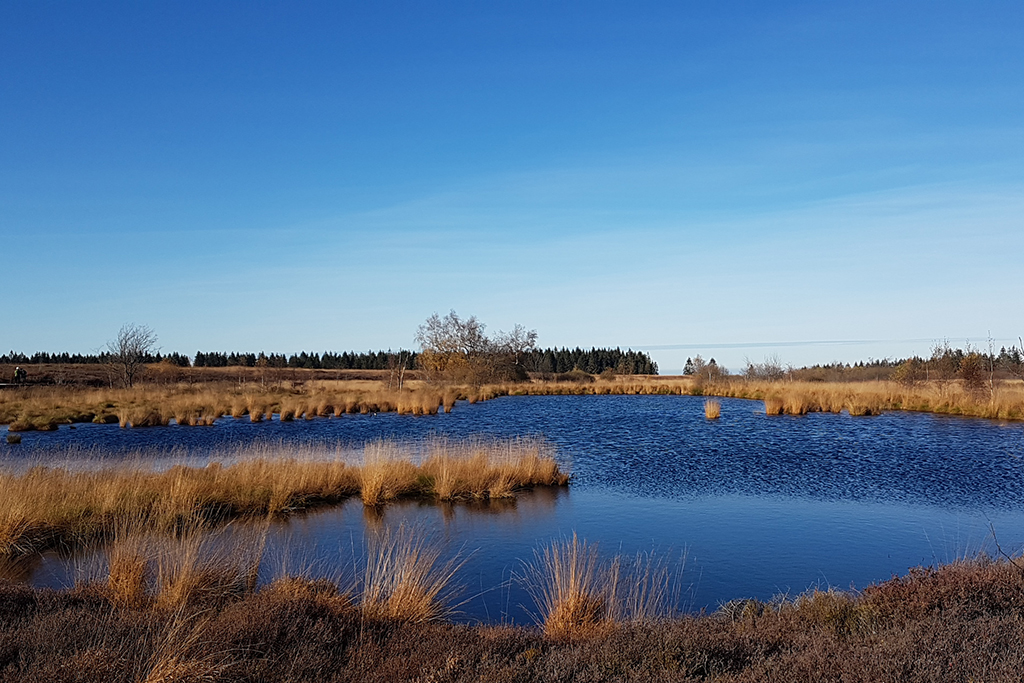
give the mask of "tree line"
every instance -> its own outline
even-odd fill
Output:
[[[610,369],[618,374],[645,374],[654,375],[658,374],[658,366],[647,353],[640,351],[604,348],[593,348],[586,350],[578,347],[573,349],[565,348],[532,349],[525,354],[524,362],[531,371],[542,373],[565,373],[576,369],[593,374],[598,374]]]
[[[302,352],[291,354],[236,352],[197,351],[194,357],[176,352],[164,354],[157,352],[143,354],[143,363],[150,364],[165,362],[178,367],[252,367],[372,370],[389,370],[398,362],[407,370],[416,369],[420,354],[413,351],[381,351],[360,352]],[[609,369],[619,374],[657,374],[658,367],[648,354],[640,351],[604,348],[562,348],[531,349],[521,354],[520,363],[529,371],[541,373],[563,373],[578,369],[595,375]],[[108,364],[112,359],[110,353],[82,354],[37,352],[31,355],[11,351],[0,356],[0,364],[13,365],[51,365]]]

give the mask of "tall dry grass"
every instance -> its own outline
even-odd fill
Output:
[[[607,633],[614,625],[629,622],[645,622],[666,618],[674,612],[676,596],[673,583],[679,575],[672,572],[668,563],[651,554],[639,554],[631,559],[617,555],[605,561],[601,560],[598,546],[581,539],[574,533],[571,539],[556,540],[536,552],[533,562],[526,566],[523,580],[539,611],[538,617],[546,636],[555,640],[577,640]]]
[[[517,439],[505,441],[430,441],[420,444],[372,443],[365,446],[362,459],[339,449],[308,449],[300,451],[260,446],[229,453],[203,467],[180,464],[158,471],[130,463],[93,469],[35,466],[23,472],[0,471],[0,554],[15,555],[52,547],[70,546],[110,534],[127,520],[158,530],[174,530],[194,519],[218,522],[241,516],[273,516],[361,495],[366,505],[379,505],[400,497],[418,496],[430,499],[502,498],[521,488],[565,485],[569,477],[560,471],[550,446],[535,440]]]
[[[971,390],[958,381],[935,381],[904,384],[888,381],[830,382],[763,382],[725,375],[712,381],[687,377],[615,376],[587,382],[548,380],[478,386],[433,386],[412,380],[403,391],[389,391],[382,381],[348,380],[282,381],[267,385],[212,382],[199,385],[141,385],[132,390],[67,387],[32,387],[18,391],[0,392],[0,424],[8,423],[10,431],[53,430],[64,424],[89,421],[121,424],[124,428],[166,425],[172,420],[182,426],[208,426],[227,415],[257,422],[278,416],[282,421],[385,412],[420,415],[450,412],[460,399],[473,403],[503,396],[544,395],[699,395],[764,400],[768,414],[797,414],[846,411],[854,415],[871,415],[887,410],[909,410],[1012,420],[1024,419],[1024,381],[998,380],[991,391]]]
[[[208,426],[225,416],[258,422],[276,415],[284,421],[358,413],[396,412],[413,415],[433,415],[443,409],[450,413],[457,399],[466,397],[460,390],[426,386],[414,380],[403,391],[390,390],[380,381],[352,380],[318,380],[305,382],[277,382],[269,386],[219,382],[200,384],[141,384],[132,389],[65,387],[30,387],[23,390],[0,393],[0,424],[8,424],[10,431],[54,430],[60,425],[85,422],[117,423],[121,426],[135,428],[166,425],[173,421],[180,426]]]
[[[704,409],[705,417],[710,420],[718,419],[721,414],[721,402],[715,399],[706,399],[704,402]]]
[[[192,525],[173,535],[159,535],[136,523],[122,525],[106,548],[106,580],[87,578],[85,585],[95,585],[114,608],[180,612],[192,607],[204,608],[243,598],[260,590],[258,582],[269,526],[212,529],[201,520],[194,520]],[[358,609],[364,619],[416,623],[438,620],[447,615],[457,588],[452,581],[464,562],[458,555],[442,561],[443,545],[421,527],[402,525],[395,528],[385,527],[368,536],[363,560],[355,559],[354,566],[359,567],[350,591],[341,592],[333,581],[281,574],[262,589],[295,597],[315,595],[338,609]]]
[[[441,547],[420,529],[402,525],[397,528],[387,527],[371,537],[367,546],[367,557],[365,567],[359,582],[359,607],[366,618],[392,620],[415,623],[441,619],[447,612],[449,599],[454,588],[452,582],[455,575],[465,562],[456,557],[441,562]]]
[[[876,415],[884,411],[904,410],[1007,420],[1024,420],[1024,382],[1002,381],[996,383],[993,391],[978,392],[967,389],[961,383],[953,381],[935,381],[906,385],[888,381],[849,382],[778,382],[774,383],[734,380],[721,382],[705,388],[705,394],[763,400],[768,415],[802,415],[811,412],[847,412],[854,416]]]

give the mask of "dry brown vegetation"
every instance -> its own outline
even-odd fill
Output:
[[[375,616],[362,608],[359,595],[347,594],[328,581],[284,577],[259,590],[233,588],[195,593],[189,601],[116,601],[102,582],[58,593],[0,581],[0,681],[133,683],[140,681],[259,681],[289,683],[304,681],[509,681],[871,681],[1019,681],[1024,661],[1024,580],[1020,569],[1008,563],[980,560],[914,572],[856,594],[817,590],[790,601],[735,601],[713,614],[609,625],[597,637],[563,640],[533,628],[455,625]]]
[[[976,392],[967,388],[959,381],[933,381],[907,385],[889,381],[852,382],[846,383],[798,382],[757,382],[735,380],[721,382],[703,388],[703,393],[721,396],[764,400],[767,414],[782,414],[801,415],[810,412],[847,412],[851,415],[876,415],[887,410],[906,410],[1009,420],[1024,420],[1024,382],[1009,380],[996,381],[993,391]]]
[[[715,399],[706,399],[704,402],[704,411],[706,419],[718,419],[721,414],[721,402]]]
[[[118,423],[123,427],[142,427],[166,425],[172,420],[183,426],[209,426],[225,415],[240,418],[249,416],[252,421],[267,419],[276,414],[283,420],[333,416],[337,417],[347,413],[395,412],[416,415],[436,414],[440,410],[450,411],[458,397],[466,398],[456,389],[434,388],[411,382],[411,388],[400,391],[387,389],[386,383],[379,380],[316,380],[301,382],[282,381],[271,384],[215,382],[196,384],[147,384],[128,389],[81,387],[28,387],[0,392],[0,423],[8,423],[10,431],[52,430],[63,424],[87,422]]]
[[[388,389],[387,375],[363,374],[347,379],[278,379],[268,384],[243,375],[236,381],[225,381],[226,373],[214,374],[201,383],[143,383],[130,390],[74,386],[37,386],[0,391],[0,423],[8,423],[10,432],[57,429],[59,425],[80,422],[109,422],[135,428],[170,424],[206,427],[227,416],[259,422],[277,416],[283,421],[383,412],[425,415],[451,411],[459,400],[478,402],[501,396],[544,395],[699,395],[764,400],[767,414],[805,414],[809,412],[848,412],[852,415],[872,415],[888,410],[909,410],[1010,420],[1024,419],[1024,381],[1001,379],[981,391],[958,380],[936,380],[907,383],[883,380],[840,382],[750,380],[737,376],[720,376],[710,381],[697,377],[647,376],[594,376],[579,372],[522,382],[476,386],[430,385],[419,379],[407,380],[403,390]]]
[[[539,619],[546,637],[561,641],[570,641],[597,637],[624,623],[650,622],[668,617],[673,614],[673,580],[678,577],[670,573],[668,564],[650,554],[640,554],[631,560],[618,555],[602,562],[598,546],[579,539],[575,533],[571,539],[556,540],[535,553],[534,561],[526,567],[524,581],[537,606]]]
[[[400,497],[415,496],[443,500],[504,498],[525,487],[567,484],[568,478],[556,464],[549,446],[537,440],[517,439],[502,441],[430,441],[418,446],[385,442],[366,445],[361,460],[344,451],[311,447],[300,451],[293,448],[258,446],[226,455],[227,463],[216,459],[204,467],[177,465],[161,471],[125,464],[93,469],[35,466],[23,472],[0,472],[0,554],[19,554],[107,537],[127,520],[160,530],[175,530],[195,519],[220,521],[242,516],[274,516],[360,494],[367,505],[378,505]]]

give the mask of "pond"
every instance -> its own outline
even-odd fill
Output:
[[[723,398],[720,420],[705,420],[702,398],[685,396],[554,396],[550,397],[506,397],[475,404],[460,402],[451,414],[417,417],[389,413],[281,423],[222,418],[212,428],[168,426],[134,430],[108,425],[81,425],[49,433],[26,433],[20,446],[0,449],[6,464],[65,456],[68,448],[104,453],[107,458],[141,449],[184,449],[199,461],[211,452],[255,442],[359,444],[383,438],[405,441],[440,436],[541,436],[557,447],[558,457],[574,475],[568,489],[525,492],[512,505],[484,506],[399,503],[373,515],[357,500],[275,524],[270,533],[267,554],[327,575],[351,567],[370,526],[412,524],[428,531],[464,561],[456,580],[462,587],[459,620],[530,622],[530,597],[514,579],[539,546],[574,534],[600,545],[602,555],[655,551],[664,557],[685,558],[679,599],[688,610],[711,609],[730,599],[798,594],[812,587],[860,588],[917,566],[944,563],[982,551],[996,554],[993,531],[1003,551],[1013,553],[1024,547],[1024,424],[901,412],[865,417],[821,413],[798,417],[764,415],[761,402]],[[63,585],[83,559],[47,555],[30,563],[24,577],[38,585]]]

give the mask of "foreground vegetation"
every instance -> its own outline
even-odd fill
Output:
[[[260,446],[231,454],[204,467],[178,465],[162,471],[125,464],[93,469],[35,466],[24,472],[0,472],[0,555],[18,555],[54,547],[68,547],[95,539],[108,538],[126,521],[149,530],[175,531],[196,521],[219,522],[234,518],[277,516],[358,495],[371,507],[399,498],[418,497],[441,501],[508,498],[524,487],[566,485],[569,476],[561,472],[546,444],[535,440],[516,439],[507,441],[455,442],[440,440],[428,442],[419,450],[389,442],[368,444],[357,462],[338,451],[310,448],[304,451]]]
[[[399,595],[415,595],[414,583],[398,581],[380,591],[365,585],[349,592],[328,581],[285,577],[259,589],[246,582],[246,572],[209,572],[194,564],[189,571],[165,571],[161,590],[134,598],[113,579],[89,583],[58,593],[0,581],[0,681],[154,682],[159,681],[511,681],[809,681],[1019,681],[1024,659],[1024,579],[1019,568],[1009,563],[980,560],[914,572],[857,593],[814,591],[792,600],[732,602],[712,614],[660,619],[610,622],[571,637],[529,627],[456,625],[378,607]]]

